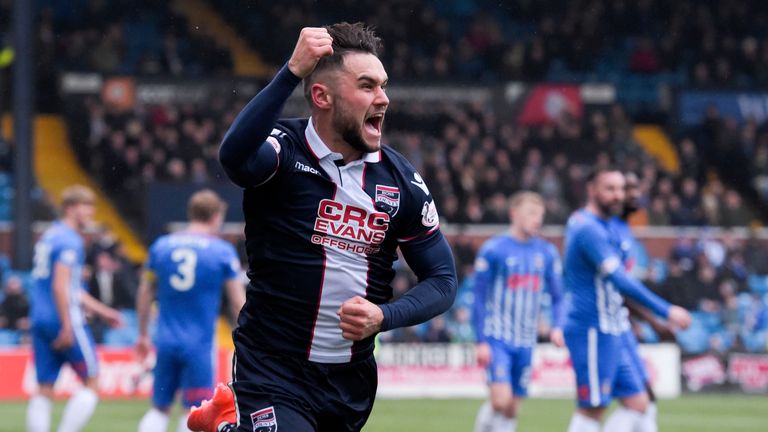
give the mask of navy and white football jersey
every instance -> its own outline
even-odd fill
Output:
[[[387,146],[344,165],[342,155],[331,151],[320,139],[310,119],[279,120],[267,140],[278,154],[274,172],[262,184],[244,188],[244,204],[246,243],[250,268],[247,300],[239,319],[241,330],[246,332],[255,348],[286,353],[320,363],[340,363],[368,357],[373,351],[373,337],[354,343],[342,337],[337,311],[344,302],[358,294],[376,304],[385,304],[393,297],[390,283],[394,276],[393,263],[397,258],[396,249],[402,243],[444,241],[439,231],[439,221],[433,198],[422,178],[405,158]]]

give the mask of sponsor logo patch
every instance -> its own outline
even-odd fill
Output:
[[[437,226],[439,223],[439,218],[436,207],[433,200],[429,202],[425,202],[421,212],[422,216],[422,224],[426,227],[431,228]]]
[[[399,188],[383,185],[376,185],[374,201],[375,201],[376,209],[386,213],[393,218],[399,209],[400,199],[400,192]]]
[[[252,413],[250,415],[253,425],[253,432],[276,432],[278,429],[278,425],[273,405],[269,407]]]

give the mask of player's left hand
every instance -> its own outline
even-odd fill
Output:
[[[563,331],[561,328],[553,328],[550,332],[550,341],[556,346],[560,348],[564,347],[565,343]]]
[[[122,314],[117,310],[112,308],[108,308],[101,313],[102,317],[107,323],[111,327],[116,328],[124,326],[124,320]]]
[[[343,303],[337,312],[340,318],[340,327],[342,331],[342,335],[345,339],[355,341],[362,340],[376,333],[380,330],[383,319],[383,313],[380,307],[373,303],[359,296],[356,296]]]

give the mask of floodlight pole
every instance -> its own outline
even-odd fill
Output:
[[[34,90],[35,70],[33,65],[34,33],[33,12],[34,2],[27,0],[16,0],[14,4],[13,27],[16,58],[14,64],[13,82],[14,142],[15,155],[14,160],[14,177],[15,195],[13,241],[13,265],[16,269],[27,270],[31,268],[33,243],[31,227],[32,222],[30,194],[33,186],[32,157],[33,135],[32,121],[34,114]]]

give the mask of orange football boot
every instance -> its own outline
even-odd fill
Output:
[[[190,430],[197,432],[218,432],[219,426],[223,423],[237,423],[235,405],[233,393],[229,387],[222,383],[218,383],[213,396],[210,400],[203,401],[200,407],[192,407],[187,421],[187,425]]]

